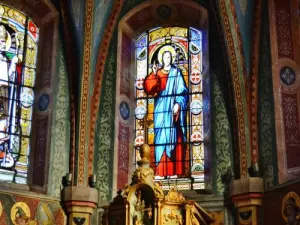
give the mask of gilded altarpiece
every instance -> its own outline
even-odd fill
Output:
[[[213,220],[209,214],[204,210],[194,201],[190,200],[186,200],[182,194],[173,188],[165,195],[159,182],[154,182],[154,173],[150,165],[150,149],[148,145],[143,145],[141,149],[141,160],[137,162],[139,166],[134,173],[132,179],[132,183],[126,187],[123,191],[120,190],[109,206],[104,207],[105,210],[102,221],[103,225],[154,225],[187,225],[191,224],[196,225],[201,225],[212,224]]]

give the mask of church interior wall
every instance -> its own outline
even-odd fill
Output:
[[[293,151],[298,158],[299,145],[287,151],[285,146],[288,127],[284,124],[282,98],[282,93],[293,95],[296,100],[297,116],[292,122],[300,120],[299,70],[300,62],[299,43],[300,29],[299,16],[292,9],[300,4],[293,0],[288,7],[282,6],[279,0],[262,1],[258,65],[257,90],[243,90],[242,103],[249,104],[247,97],[251,95],[251,91],[257,93],[258,157],[259,176],[263,178],[265,192],[262,198],[262,206],[259,210],[262,224],[288,224],[288,207],[299,214],[299,163],[291,170],[286,167],[288,151]],[[141,0],[119,1],[93,0],[93,8],[91,52],[88,86],[88,97],[90,101],[96,91],[97,76],[101,63],[103,67],[99,104],[96,115],[95,133],[92,137],[94,144],[91,161],[85,160],[86,166],[91,163],[92,172],[97,178],[95,186],[99,193],[96,212],[92,218],[92,224],[99,224],[102,214],[101,206],[106,205],[115,197],[117,189],[123,188],[129,182],[134,168],[133,163],[131,123],[134,115],[130,80],[134,75],[131,69],[135,59],[129,57],[132,53],[131,45],[135,36],[124,32],[123,40],[127,40],[127,45],[120,45],[119,24],[126,14],[147,1]],[[240,178],[240,168],[241,150],[238,139],[236,97],[233,90],[235,83],[232,73],[230,50],[224,27],[224,16],[221,12],[221,3],[225,2],[234,6],[229,13],[230,32],[235,33],[234,30],[239,26],[240,33],[234,39],[236,55],[242,54],[237,68],[240,83],[245,82],[245,87],[251,87],[253,81],[251,72],[253,36],[251,35],[256,3],[261,1],[239,0],[223,1],[215,4],[198,1],[192,1],[208,9],[209,55],[210,71],[211,131],[211,157],[207,190],[203,191],[182,191],[187,199],[195,200],[206,209],[215,220],[214,225],[225,224],[235,224],[235,207],[230,203],[229,184],[233,178]],[[84,65],[86,8],[85,1],[75,0],[67,3],[71,23],[68,28],[74,36],[71,42],[67,42],[64,30],[66,25],[60,17],[57,29],[55,46],[54,81],[51,91],[53,95],[49,109],[52,113],[51,124],[48,134],[49,139],[48,166],[46,172],[47,180],[42,189],[31,190],[20,186],[0,183],[0,224],[15,224],[13,215],[20,205],[33,223],[66,224],[66,217],[61,204],[62,178],[72,170],[70,164],[77,168],[79,162],[70,158],[79,156],[78,146],[74,149],[71,142],[74,134],[78,142],[80,109],[76,108],[76,118],[72,117],[70,98],[70,76],[74,78],[77,97],[82,95],[81,85],[84,79],[83,75]],[[280,77],[282,67],[289,67],[294,71],[295,83],[286,86]],[[291,19],[290,30],[284,30],[276,14],[291,10],[289,15]],[[293,40],[291,45],[294,56],[280,52],[280,42],[289,39]],[[74,48],[73,68],[74,74],[70,71],[68,47],[70,43]],[[248,170],[252,165],[252,148],[246,146],[246,159]],[[250,120],[246,124],[246,141],[253,142]],[[129,117],[121,115],[122,104],[127,104]],[[250,106],[245,106],[244,118],[251,117]],[[58,12],[61,13],[60,1],[52,0]],[[101,52],[106,42],[107,57],[101,58]],[[131,60],[120,63],[120,52]],[[279,34],[290,34],[291,38],[279,39]],[[88,179],[91,174],[87,168],[83,176]],[[116,13],[116,4],[122,5],[122,9]],[[113,26],[111,23],[113,14],[117,17]],[[126,74],[119,73],[120,68],[126,70]],[[80,98],[76,99],[76,104],[80,105]],[[75,122],[76,131],[71,129]],[[111,38],[107,38],[108,28]],[[296,127],[300,133],[299,123]],[[92,118],[88,115],[88,123]],[[242,45],[237,47],[240,40]],[[89,102],[88,107],[94,104]],[[299,138],[295,143],[299,143]]]
[[[40,133],[38,137],[41,138],[40,145],[41,149],[35,149],[35,152],[43,151],[47,152],[47,162],[42,163],[45,167],[44,171],[30,165],[33,173],[39,171],[38,177],[34,178],[39,183],[45,183],[42,188],[37,186],[33,187],[20,184],[15,184],[1,183],[0,188],[0,224],[20,224],[16,220],[16,216],[21,214],[25,216],[28,224],[65,224],[66,220],[65,214],[60,203],[60,197],[62,186],[62,177],[68,172],[69,156],[69,129],[70,123],[69,110],[68,81],[65,58],[63,50],[62,34],[58,29],[58,24],[54,22],[53,27],[49,26],[42,31],[48,32],[48,43],[44,38],[39,47],[40,53],[38,62],[40,70],[39,75],[44,75],[43,79],[38,79],[39,84],[36,90],[37,98],[36,102],[40,105],[36,105],[37,113],[34,118],[51,118],[46,124],[51,124],[51,127],[43,127],[49,130],[37,129],[33,133]],[[14,2],[13,6],[19,9],[23,9],[35,18],[39,23],[41,22],[35,14],[31,12],[29,7],[19,2]],[[45,3],[44,2],[34,6],[46,12],[48,5],[54,13],[55,9],[49,6],[49,2]],[[40,84],[47,83],[46,79],[50,79],[51,85],[42,87]],[[41,21],[45,21],[49,20],[51,25],[51,19],[54,14]],[[46,96],[46,101],[41,102],[41,96]],[[44,153],[39,156],[42,161]],[[43,54],[48,56],[46,61]],[[44,145],[42,140],[45,140],[47,144]],[[34,179],[30,174],[29,180]],[[50,150],[45,150],[47,145]],[[34,156],[37,163],[38,157]],[[8,4],[12,2],[4,2]],[[52,56],[53,49],[55,51]],[[50,42],[53,38],[53,43]]]

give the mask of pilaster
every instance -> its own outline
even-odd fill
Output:
[[[264,190],[263,179],[256,177],[241,178],[243,179],[233,180],[230,184],[230,195],[231,197],[237,212],[237,223],[240,225],[259,225],[259,209],[262,204],[262,199]]]
[[[98,196],[98,192],[97,189],[88,187],[68,186],[63,189],[62,193],[62,197],[66,212],[67,212],[68,216],[68,225],[89,225],[91,224],[90,219],[97,205]]]

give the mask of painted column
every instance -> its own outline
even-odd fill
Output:
[[[67,212],[68,218],[68,225],[90,225],[91,223],[91,216],[94,212],[94,210],[97,206],[98,197],[98,193],[97,189],[88,187],[84,187],[68,186],[70,187],[65,187],[62,192],[62,197],[66,212]]]
[[[245,178],[237,180],[233,180],[230,185],[230,195],[236,209],[237,223],[239,225],[259,225],[259,209],[262,204],[262,200],[264,189],[263,182],[263,178],[252,177],[248,177],[250,178]]]
[[[246,178],[248,175],[248,168],[251,163],[251,151],[249,129],[249,122],[248,124],[249,116],[248,112],[247,91],[247,86],[245,80],[246,74],[246,70],[244,60],[242,45],[242,41],[239,27],[235,10],[235,6],[233,1],[227,0],[219,0],[218,2],[224,33],[224,37],[227,44],[227,48],[233,85],[233,91],[235,102],[235,110],[236,134],[235,134],[237,138],[236,147],[239,150],[236,155],[235,165],[237,177]]]

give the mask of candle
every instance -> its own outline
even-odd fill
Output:
[[[92,175],[92,182],[95,183],[96,183],[96,179],[97,179],[96,175]]]
[[[94,188],[96,185],[96,178],[97,180],[96,175],[91,175],[89,178],[89,183],[90,187]]]
[[[66,178],[67,181],[71,182],[72,180],[72,173],[67,173]]]

